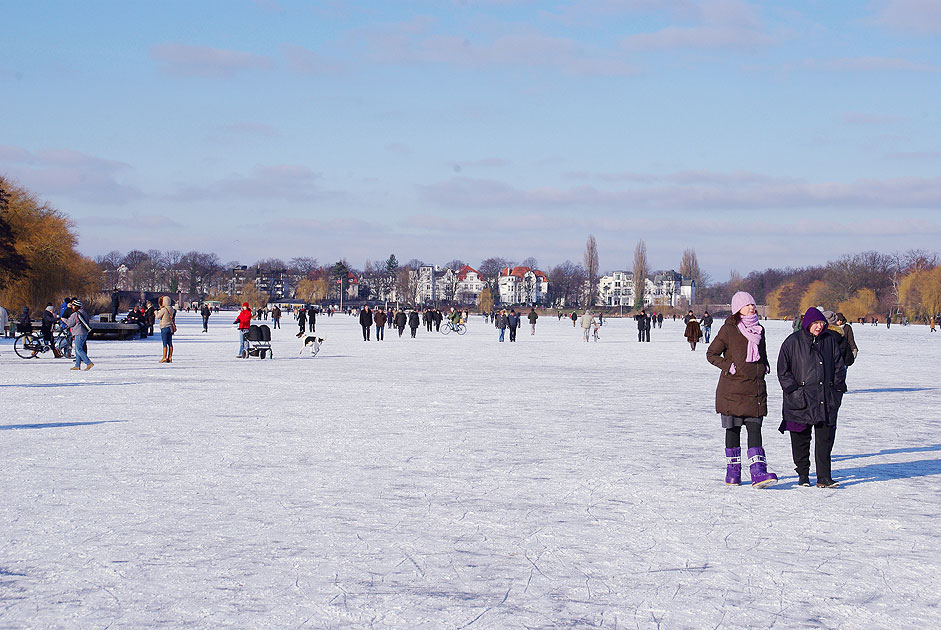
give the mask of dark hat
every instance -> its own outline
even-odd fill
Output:
[[[827,323],[827,321],[823,314],[815,307],[809,307],[802,318],[801,327],[805,330],[809,330],[811,324],[818,321],[825,323]]]

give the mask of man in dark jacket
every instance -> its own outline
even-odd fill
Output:
[[[779,353],[777,365],[778,378],[783,390],[783,420],[779,428],[781,432],[790,431],[793,456],[800,485],[809,486],[809,454],[812,432],[816,436],[815,455],[818,487],[838,487],[831,474],[832,433],[835,429],[843,394],[846,390],[845,381],[845,366],[836,334],[828,330],[826,319],[818,309],[810,307],[801,318],[801,329],[791,334],[784,342]]]
[[[650,342],[650,333],[651,321],[650,317],[646,314],[645,310],[641,310],[639,314],[634,317],[637,323],[638,333],[638,342]]]
[[[208,321],[211,314],[211,310],[208,304],[204,303],[201,307],[200,312],[202,318],[203,324],[203,328],[202,332],[208,332]]]
[[[119,308],[119,292],[117,288],[118,287],[114,287],[111,294],[111,305],[112,317],[111,321],[117,321],[117,315]]]
[[[713,323],[713,317],[705,310],[701,321],[704,338],[704,343],[710,343],[711,332],[711,328]]]
[[[398,331],[398,336],[401,337],[407,322],[407,317],[403,310],[397,310],[393,319],[394,324]]]
[[[509,342],[515,342],[517,330],[520,324],[520,317],[518,313],[516,313],[515,309],[511,309],[510,313],[507,317],[507,325],[509,329]]]
[[[370,339],[370,331],[373,324],[373,316],[370,308],[367,304],[360,312],[359,318],[359,322],[362,328],[363,340],[368,342]]]
[[[311,304],[307,308],[307,322],[311,333],[315,332],[317,310],[315,306]]]
[[[844,360],[847,366],[852,366],[858,353],[858,348],[855,342],[855,338],[852,326],[848,322],[842,312],[836,312],[836,324],[842,328],[849,350],[849,355],[844,355]]]
[[[62,355],[59,350],[55,345],[53,333],[53,327],[59,318],[55,311],[55,307],[52,303],[48,303],[42,315],[41,330],[42,337],[45,344],[52,348],[55,357],[58,358]]]
[[[503,342],[505,337],[505,333],[508,323],[508,318],[506,314],[505,309],[503,309],[495,316],[494,323],[495,327],[499,330],[499,342]]]
[[[384,330],[386,322],[386,315],[381,306],[378,306],[373,315],[373,320],[376,327],[376,340],[380,341],[384,339]]]
[[[411,333],[411,337],[415,339],[420,322],[420,318],[418,313],[416,310],[412,310],[408,318],[409,326]]]
[[[528,320],[530,324],[531,330],[531,335],[535,335],[535,331],[536,325],[538,319],[538,315],[536,312],[534,307],[532,307],[528,315]],[[560,318],[561,320],[561,313]]]

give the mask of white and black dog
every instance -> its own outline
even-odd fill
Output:
[[[311,355],[312,357],[318,354],[325,339],[324,338],[305,334],[307,333],[301,333],[296,335],[303,340],[303,344],[298,354],[302,354],[307,347],[310,347]]]

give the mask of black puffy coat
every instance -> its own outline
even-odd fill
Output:
[[[416,311],[412,311],[408,317],[409,327],[416,329],[419,327],[420,321],[419,315]]]
[[[370,327],[373,323],[373,313],[369,310],[364,308],[360,313],[359,318],[360,325],[364,327]]]
[[[778,358],[777,366],[778,378],[783,390],[783,420],[807,425],[824,424],[835,425],[843,394],[846,390],[845,380],[846,370],[840,348],[839,341],[834,333],[824,330],[816,339],[808,330],[801,329],[791,334],[783,343]]]

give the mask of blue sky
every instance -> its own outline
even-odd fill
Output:
[[[695,247],[701,264],[717,280],[771,266],[806,266],[861,250],[937,249],[941,227],[941,142],[939,136],[941,3],[936,0],[817,1],[573,0],[453,0],[397,2],[310,2],[279,0],[7,3],[0,43],[0,171],[74,219],[81,250],[88,255],[147,248],[216,251],[224,261],[313,255],[323,262],[418,258],[440,264],[457,257],[475,265],[484,257],[535,258],[546,268],[567,259],[580,262],[588,234],[596,235],[603,270],[630,268],[634,245],[643,238],[654,268],[677,267],[684,248]]]

